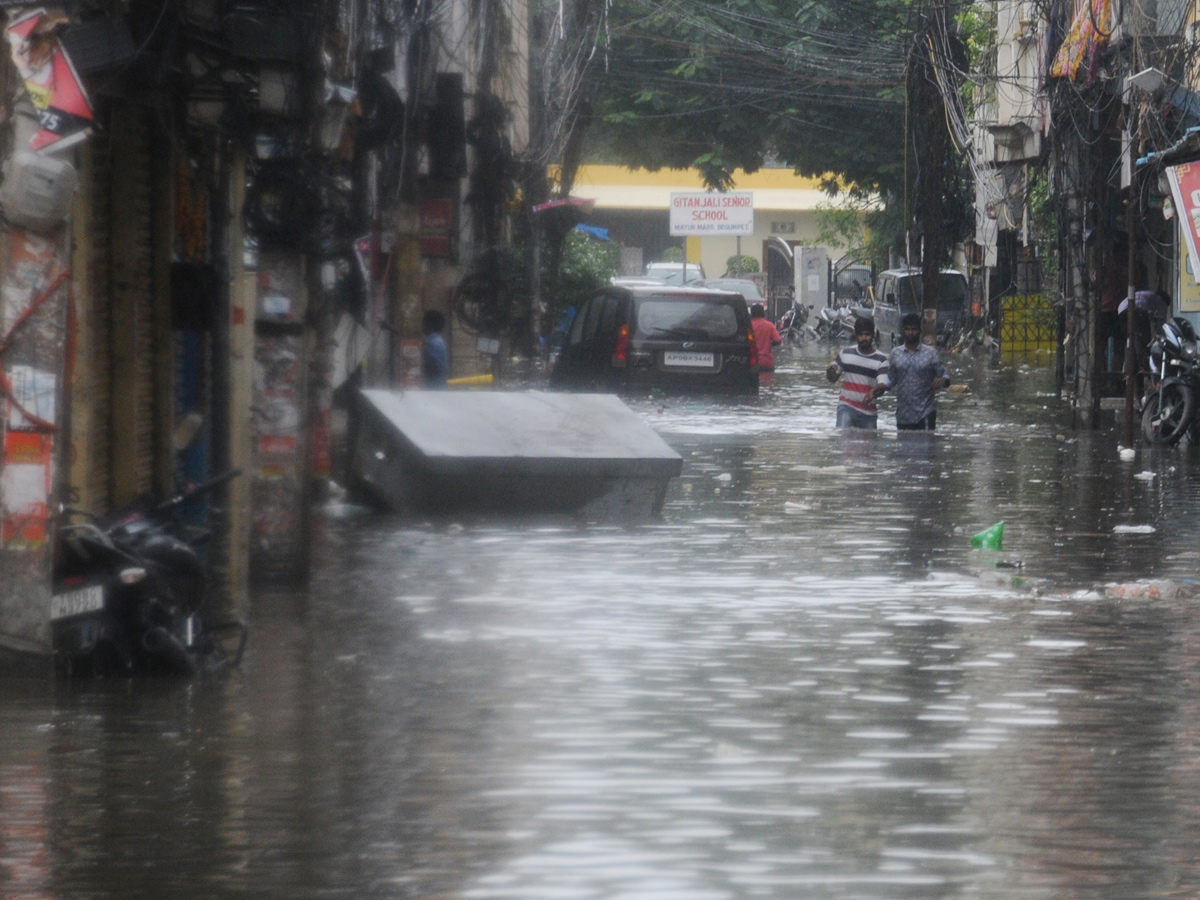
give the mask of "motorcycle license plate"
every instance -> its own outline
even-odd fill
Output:
[[[676,351],[664,351],[663,364],[667,366],[710,367],[714,366],[714,356],[712,352]]]
[[[52,621],[103,609],[104,601],[103,585],[92,585],[52,596],[51,607],[51,617]]]

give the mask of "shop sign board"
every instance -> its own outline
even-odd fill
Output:
[[[451,237],[453,222],[453,212],[450,200],[445,199],[421,200],[419,207],[419,237],[422,255],[429,257],[447,257],[451,255]]]
[[[1197,249],[1200,245],[1200,162],[1191,162],[1167,168],[1166,172],[1178,213],[1181,228],[1191,264],[1192,279],[1200,282],[1200,254]]]

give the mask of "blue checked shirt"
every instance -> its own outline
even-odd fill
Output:
[[[909,351],[905,345],[899,345],[892,350],[888,368],[888,387],[897,387],[896,421],[898,425],[917,424],[936,409],[935,394],[933,383],[936,378],[949,378],[935,347],[922,343],[913,351]]]

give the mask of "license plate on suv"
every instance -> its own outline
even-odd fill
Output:
[[[103,585],[92,585],[54,595],[51,602],[51,616],[52,621],[103,609],[104,601]]]
[[[706,367],[711,368],[714,364],[714,354],[710,352],[680,351],[664,351],[663,358],[663,366]]]

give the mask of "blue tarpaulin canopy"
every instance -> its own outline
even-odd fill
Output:
[[[608,229],[584,224],[576,224],[576,229],[586,233],[594,237],[604,241],[610,241]]]

